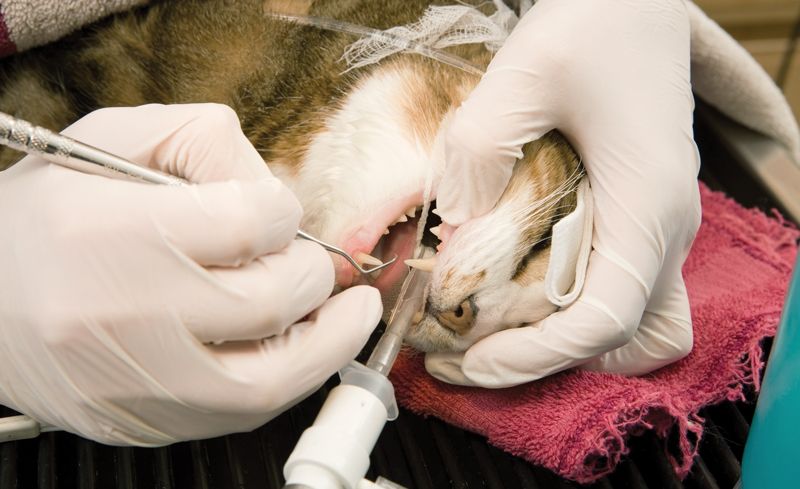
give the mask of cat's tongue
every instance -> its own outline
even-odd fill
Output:
[[[380,272],[372,285],[379,289],[383,293],[389,290],[406,276],[408,269],[404,261],[412,257],[415,248],[416,240],[418,219],[414,218],[408,222],[401,225],[396,225],[390,234],[384,238],[382,245],[381,260],[385,262],[392,259],[392,257],[397,256],[396,261]]]

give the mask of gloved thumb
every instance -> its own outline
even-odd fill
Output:
[[[375,288],[357,285],[331,298],[303,321],[292,326],[283,334],[256,342],[239,342],[210,347],[217,360],[241,379],[247,379],[246,390],[237,397],[240,408],[245,412],[265,412],[281,410],[301,396],[315,388],[356,356],[380,320],[382,309],[379,293]],[[219,402],[228,402],[223,398],[219,398]]]
[[[533,17],[526,15],[489,65],[485,75],[456,112],[447,130],[445,141],[445,155],[446,165],[437,195],[437,210],[445,223],[457,226],[472,218],[485,214],[497,203],[509,180],[515,161],[523,156],[523,145],[539,138],[556,126],[555,109],[560,102],[560,93],[556,90],[558,69],[541,48],[546,45],[536,38],[536,32],[526,28]]]

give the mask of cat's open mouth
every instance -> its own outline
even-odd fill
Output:
[[[418,225],[423,206],[421,193],[417,193],[406,198],[388,202],[351,231],[344,234],[342,247],[366,268],[388,261],[397,256],[396,261],[384,269],[369,275],[362,276],[347,262],[337,256],[336,263],[336,276],[338,285],[344,287],[366,283],[374,286],[382,292],[386,292],[405,277],[408,268],[403,261],[411,258],[415,248]],[[429,212],[426,222],[426,239],[436,238],[429,230],[438,223],[439,219]]]

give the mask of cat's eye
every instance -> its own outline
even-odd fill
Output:
[[[477,307],[473,297],[469,297],[460,304],[453,310],[440,313],[435,316],[442,326],[460,335],[467,333],[472,326],[477,314]]]

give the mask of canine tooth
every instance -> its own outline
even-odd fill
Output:
[[[407,266],[428,272],[432,271],[438,259],[434,256],[434,257],[422,259],[410,259],[403,261]]]
[[[388,228],[384,230],[383,235],[388,235],[389,233],[389,232]]]
[[[408,221],[408,217],[404,214],[397,219],[396,223],[406,222]]]
[[[440,238],[440,233],[441,229],[440,226],[436,226],[431,228],[430,229],[431,233],[435,235],[438,238]]]
[[[417,208],[413,206],[405,210],[405,215],[412,218],[415,217],[416,212]]]
[[[366,264],[376,266],[381,265],[382,261],[379,259],[363,252],[358,252],[355,256],[356,260],[363,265]]]
[[[440,214],[437,208],[435,208],[431,210],[432,213],[438,216],[440,216]]]

